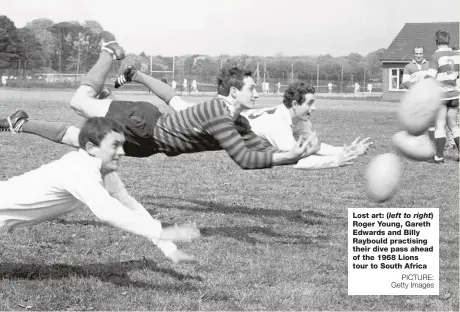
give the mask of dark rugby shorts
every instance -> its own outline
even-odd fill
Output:
[[[138,101],[125,101],[113,100],[110,105],[106,117],[114,119],[124,125],[125,129],[124,134],[126,140],[123,147],[127,156],[136,157],[148,157],[155,153],[155,150],[153,142],[153,129],[158,119],[162,114],[156,106],[148,102]]]

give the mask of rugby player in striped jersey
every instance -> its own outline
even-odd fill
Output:
[[[446,31],[438,30],[435,35],[435,41],[438,48],[432,56],[430,63],[430,67],[427,72],[427,75],[436,79],[441,84],[442,98],[442,104],[437,117],[435,131],[435,136],[436,154],[434,157],[434,163],[444,163],[444,149],[446,141],[446,134],[445,127],[447,121],[447,127],[451,130],[453,138],[458,150],[459,146],[460,129],[457,124],[457,118],[459,110],[459,91],[456,84],[459,76],[459,72],[460,56],[458,51],[454,51],[449,47],[450,39],[450,34]],[[457,161],[460,159],[457,155]]]
[[[71,107],[83,117],[110,117],[124,124],[126,141],[123,147],[127,156],[138,157],[146,157],[158,153],[174,156],[185,153],[219,150],[225,150],[234,161],[243,169],[252,169],[269,168],[275,165],[292,164],[305,157],[318,151],[320,143],[315,134],[305,141],[302,137],[290,151],[282,151],[264,145],[258,137],[252,132],[248,123],[238,114],[244,109],[252,108],[258,95],[255,89],[255,83],[250,72],[235,68],[221,70],[218,76],[218,92],[220,96],[182,111],[163,115],[154,104],[146,102],[120,101],[109,99],[97,99],[98,94],[102,91],[105,79],[112,66],[112,58],[119,59],[124,58],[124,52],[110,33],[104,32],[105,42],[110,43],[103,46],[98,61],[82,80],[82,84],[77,90],[71,101]],[[0,121],[0,129],[37,134],[56,142],[78,147],[78,139],[79,129],[61,122],[56,123],[30,120],[24,111],[19,111],[11,116]]]
[[[310,120],[310,113],[315,110],[315,88],[302,82],[297,82],[288,86],[283,98],[283,104],[266,108],[248,109],[241,112],[241,120],[250,125],[251,130],[260,138],[263,144],[287,151],[292,148],[300,137],[307,138],[312,135],[316,136]],[[298,161],[294,167],[298,169],[320,169],[333,168],[351,164],[353,159],[364,154],[373,143],[367,142],[370,138],[363,139],[357,138],[350,146],[336,147],[321,142],[319,152]],[[156,79],[136,70],[132,65],[125,67],[124,72],[116,79],[114,87],[118,88],[125,83],[137,82],[146,86],[156,95],[163,100],[172,108],[177,111],[183,110],[195,105],[180,98],[173,89]]]

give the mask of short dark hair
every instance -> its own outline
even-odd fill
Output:
[[[80,148],[85,149],[86,143],[90,142],[99,147],[101,142],[105,137],[109,133],[113,131],[119,133],[124,133],[124,126],[116,120],[110,118],[102,117],[93,117],[87,119],[80,131],[78,140]]]
[[[438,30],[435,35],[435,41],[437,45],[449,45],[450,41],[450,36],[449,32],[441,30]]]
[[[314,94],[316,89],[312,86],[303,82],[296,82],[294,83],[289,85],[285,92],[284,93],[283,102],[286,108],[290,108],[292,107],[292,103],[295,99],[299,104],[303,104],[301,102],[304,95],[309,93]]]
[[[217,76],[217,92],[219,95],[228,96],[231,88],[232,87],[238,88],[236,89],[241,90],[244,84],[244,79],[247,77],[252,77],[252,71],[244,69],[240,69],[237,67],[232,67],[234,68],[226,69],[224,68],[220,70]]]
[[[162,77],[160,80],[166,84],[168,83],[168,81],[166,77]]]

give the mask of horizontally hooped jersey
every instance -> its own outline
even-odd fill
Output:
[[[271,168],[272,164],[272,155],[276,150],[263,144],[259,138],[251,131],[245,120],[239,118],[235,121],[231,116],[229,109],[223,100],[219,98],[214,98],[209,101],[194,106],[181,111],[162,115],[155,124],[151,138],[154,153],[163,153],[169,156],[174,156],[186,153],[193,153],[205,151],[225,150],[234,161],[241,167],[245,169]]]
[[[439,48],[433,55],[430,64],[429,74],[434,77],[441,83],[441,88],[443,93],[442,98],[443,100],[458,99],[459,97],[459,92],[456,85],[459,74],[460,58],[458,51],[454,51],[450,48]]]

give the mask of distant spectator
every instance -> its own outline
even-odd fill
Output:
[[[263,85],[263,93],[264,95],[268,95],[269,93],[269,82],[264,82]]]
[[[184,78],[182,86],[183,88],[183,92],[186,92],[188,89],[188,82],[186,78]]]
[[[171,86],[173,90],[175,90],[177,86],[176,84],[177,84],[175,80],[172,80]]]
[[[367,87],[367,91],[369,92],[370,95],[372,93],[372,89],[373,87],[372,83],[368,83]]]
[[[332,82],[329,82],[328,87],[329,94],[333,93],[332,92],[333,86]]]
[[[277,95],[280,95],[282,93],[280,91],[281,85],[280,81],[279,81],[276,86],[277,86]]]
[[[198,93],[197,87],[197,83],[196,79],[193,79],[192,84],[192,92],[196,93],[197,91]]]
[[[354,93],[357,94],[360,90],[360,86],[358,82],[355,82],[354,87]]]
[[[1,80],[3,87],[6,87],[8,76],[3,75],[2,77],[1,75]]]

